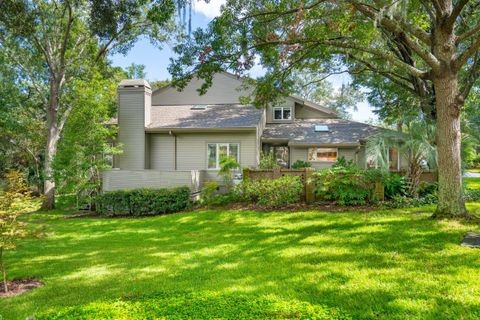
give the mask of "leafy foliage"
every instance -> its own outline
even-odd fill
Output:
[[[96,201],[97,205],[97,213],[104,215],[117,215],[138,216],[155,215],[178,212],[189,207],[191,203],[190,196],[191,190],[187,187],[180,187],[168,189],[145,189],[123,190],[107,192],[98,196]]]
[[[293,169],[310,168],[311,167],[311,163],[306,161],[300,160],[296,160],[291,166],[292,170]]]
[[[25,237],[28,235],[25,223],[19,220],[20,216],[24,214],[30,207],[31,194],[25,182],[23,174],[17,171],[10,171],[6,175],[7,187],[6,191],[0,194],[0,270],[3,276],[3,281],[4,291],[8,293],[8,288],[6,279],[7,275],[4,257],[4,252],[7,250],[16,250],[18,240]]]
[[[237,162],[235,158],[231,157],[224,157],[220,159],[220,169],[218,173],[219,176],[221,176],[224,182],[228,192],[232,186],[233,180],[233,175],[232,177],[233,170],[240,168],[240,164]]]
[[[286,175],[276,179],[261,179],[253,180],[245,179],[237,190],[244,201],[252,202],[271,207],[279,207],[287,204],[299,202],[304,188],[302,183],[300,177]]]
[[[273,152],[262,152],[261,154],[259,166],[260,169],[267,170],[277,169],[281,167],[280,166],[277,162],[275,156]]]
[[[349,166],[334,166],[334,167],[317,171],[313,176],[315,183],[315,192],[318,198],[330,201],[335,201],[342,205],[361,205],[366,203],[371,191],[364,178],[363,172],[357,168]]]

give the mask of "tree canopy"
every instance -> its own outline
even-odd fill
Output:
[[[403,90],[397,94],[416,96],[418,108],[426,115],[431,115],[437,126],[437,142],[439,154],[439,203],[436,213],[438,217],[467,215],[463,199],[460,151],[461,140],[460,127],[460,116],[463,105],[480,74],[480,10],[478,2],[466,0],[403,0],[399,1],[387,0],[360,1],[356,0],[319,0],[305,1],[241,0],[228,2],[219,18],[214,19],[207,29],[193,31],[192,38],[176,47],[179,58],[169,67],[176,84],[182,88],[195,73],[205,79],[207,83],[200,89],[203,93],[210,85],[213,73],[223,69],[231,69],[242,75],[252,68],[257,57],[267,70],[266,75],[261,78],[255,92],[253,103],[264,106],[292,90],[294,73],[299,70],[315,73],[319,70],[337,73],[347,70],[353,75],[363,73],[379,76]]]

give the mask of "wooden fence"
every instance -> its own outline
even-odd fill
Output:
[[[311,203],[316,201],[315,189],[315,183],[312,174],[316,171],[311,168],[303,168],[301,169],[275,169],[271,170],[251,169],[244,169],[243,174],[243,178],[248,178],[253,180],[262,179],[274,179],[279,178],[283,176],[299,176],[304,186],[304,192],[302,197],[307,203]],[[378,200],[384,201],[384,187],[383,183],[374,183],[373,190]]]

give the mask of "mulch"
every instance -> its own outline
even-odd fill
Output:
[[[37,279],[18,279],[10,281],[7,281],[8,292],[5,292],[3,281],[0,284],[0,298],[5,297],[9,297],[16,296],[34,289],[42,286],[44,284]]]

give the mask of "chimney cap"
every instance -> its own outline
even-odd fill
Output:
[[[120,82],[119,87],[124,87],[122,88],[129,87],[145,87],[151,89],[151,87],[149,83],[146,80],[142,79],[125,79]]]

